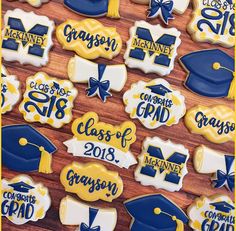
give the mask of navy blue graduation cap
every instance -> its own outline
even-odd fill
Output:
[[[14,190],[20,192],[28,193],[30,189],[33,189],[34,187],[27,184],[22,181],[20,182],[14,183],[7,185],[13,187]]]
[[[180,58],[180,61],[183,66],[188,72],[188,76],[185,82],[185,86],[192,91],[202,96],[219,98],[222,97],[227,97],[234,100],[235,87],[234,70],[234,59],[227,54],[222,51],[218,49],[213,49],[211,50],[204,50],[191,53]]]
[[[164,95],[171,92],[173,92],[161,84],[157,84],[159,85],[147,86],[147,89],[148,87],[151,91],[151,92],[159,95],[166,96]]]
[[[52,171],[51,166],[52,154],[56,151],[56,147],[44,136],[32,127],[29,125],[11,125],[2,127],[2,159],[3,165],[9,168],[9,169],[21,172],[26,172],[37,171],[45,173],[51,173]]]
[[[235,209],[234,206],[233,206],[228,203],[224,201],[220,202],[212,203],[210,205],[214,206],[216,210],[223,212],[229,213],[230,211]]]
[[[142,197],[140,197],[126,201],[124,204],[127,210],[132,217],[133,221],[131,225],[131,231],[165,231],[184,230],[184,224],[187,224],[188,218],[185,213],[172,202],[162,195],[160,193],[155,195],[149,195]]]

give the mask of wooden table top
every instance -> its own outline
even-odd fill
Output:
[[[146,194],[161,193],[166,196],[180,206],[185,211],[195,198],[201,195],[205,195],[209,196],[216,193],[223,193],[228,195],[233,199],[233,193],[229,193],[225,188],[215,189],[211,187],[210,176],[196,173],[193,167],[192,158],[194,148],[202,144],[206,145],[211,148],[224,151],[230,153],[234,153],[234,146],[233,142],[228,142],[224,144],[218,145],[211,143],[201,136],[191,134],[184,125],[183,118],[178,124],[170,127],[161,126],[163,127],[153,130],[149,130],[143,127],[137,120],[133,120],[137,127],[137,141],[131,146],[131,150],[136,157],[140,154],[143,140],[147,137],[152,137],[157,136],[165,140],[170,139],[176,143],[183,144],[190,152],[190,158],[187,165],[189,173],[185,177],[183,183],[183,188],[178,192],[171,193],[164,190],[158,190],[153,187],[146,187],[142,185],[134,180],[134,172],[136,165],[128,169],[121,169],[107,163],[102,162],[109,170],[118,171],[124,182],[124,191],[122,195],[111,203],[102,202],[102,200],[91,204],[95,206],[108,207],[115,207],[118,211],[118,221],[115,231],[128,231],[131,219],[123,206],[123,202],[127,199]],[[62,198],[69,194],[65,192],[63,187],[60,183],[59,178],[60,173],[63,167],[73,161],[84,162],[88,162],[92,160],[71,156],[62,142],[71,138],[72,134],[70,129],[71,123],[60,129],[55,129],[47,125],[42,125],[38,123],[31,124],[42,133],[46,135],[57,146],[58,150],[53,157],[53,174],[48,175],[35,172],[29,174],[35,182],[42,182],[49,190],[52,200],[52,204],[44,219],[34,222],[30,222],[22,226],[16,226],[4,217],[3,220],[3,231],[34,230],[40,231],[51,230],[57,231],[68,230],[75,230],[75,227],[63,226],[60,222],[58,214],[59,205]],[[89,98],[85,95],[86,84],[76,84],[79,93],[75,101],[75,105],[73,111],[73,119],[77,118],[89,111],[95,111],[99,116],[101,121],[116,125],[130,119],[128,114],[124,110],[124,105],[122,101],[123,93],[130,88],[131,84],[140,80],[149,81],[158,77],[156,74],[145,74],[139,70],[128,68],[128,80],[122,92],[118,93],[113,92],[113,96],[104,104],[97,97]],[[9,73],[17,76],[21,83],[22,93],[25,89],[25,81],[28,76],[33,75],[39,71],[43,71],[52,76],[62,79],[68,79],[66,68],[68,61],[75,53],[63,50],[61,46],[57,41],[54,33],[53,40],[54,46],[50,53],[50,61],[46,67],[40,68],[34,67],[30,65],[22,65],[17,62],[3,62]],[[146,12],[147,6],[135,4],[127,0],[121,0],[120,7],[121,20],[114,20],[105,17],[97,19],[106,26],[115,26],[121,36],[123,41],[123,45],[121,53],[117,57],[110,61],[99,58],[97,63],[119,64],[124,62],[123,57],[126,47],[126,42],[129,38],[129,28],[138,20],[146,20]],[[33,11],[37,14],[42,15],[46,15],[58,25],[67,19],[71,19],[80,20],[85,18],[64,7],[62,0],[50,0],[48,4],[44,4],[39,8],[34,8],[26,3],[21,3],[17,1],[13,1],[2,0],[2,11],[4,15],[7,10],[12,10],[18,8],[28,11]],[[171,84],[174,89],[180,90],[186,99],[186,105],[187,109],[199,104],[207,106],[218,104],[224,104],[234,109],[234,102],[226,99],[210,99],[193,94],[182,85],[187,75],[176,58],[174,70],[165,79]],[[186,27],[190,20],[192,11],[192,3],[183,15],[175,15],[175,19],[170,21],[168,27],[175,27],[181,31],[181,38],[182,42],[178,50],[178,57],[193,51],[210,48],[219,48],[233,57],[234,48],[228,49],[206,43],[197,43],[192,41],[189,35],[186,31]],[[2,125],[17,124],[26,124],[16,105],[13,111],[2,116]],[[5,178],[12,178],[18,174],[3,167],[2,176]],[[150,22],[156,24],[161,22],[158,18]],[[70,195],[79,200],[76,195]],[[187,226],[184,230],[190,230]]]

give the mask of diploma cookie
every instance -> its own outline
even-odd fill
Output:
[[[194,9],[193,18],[187,27],[189,32],[194,40],[200,42],[208,42],[221,45],[225,47],[233,47],[235,44],[235,3],[231,2],[228,0],[222,0],[218,1],[212,0],[193,0]]]
[[[10,111],[12,111],[14,105],[19,101],[21,96],[20,89],[20,83],[17,79],[16,76],[12,75],[9,74],[4,66],[2,64],[1,71],[2,82],[1,85],[1,114],[4,114]]]
[[[125,63],[128,67],[133,68],[137,68],[141,69],[145,73],[155,73],[164,76],[169,74],[173,70],[174,66],[174,61],[177,55],[177,49],[181,42],[180,37],[179,39],[181,33],[175,28],[164,28],[160,25],[152,25],[144,21],[136,21],[134,26],[130,28],[130,38],[127,43],[127,47],[126,51],[124,55]]]
[[[235,158],[233,154],[227,154],[219,151],[213,150],[203,145],[202,145],[195,149],[195,154],[193,160],[195,169],[198,173],[207,174],[213,174],[212,180],[214,188],[220,188],[224,186],[228,189],[228,190],[233,191],[235,186]]]
[[[188,223],[188,218],[184,212],[175,204],[164,196],[160,194],[155,194],[151,195],[146,195],[130,199],[124,202],[125,207],[132,218],[132,221],[130,227],[130,231],[172,231],[176,230],[177,231],[184,231],[184,225]]]
[[[121,168],[128,168],[132,165],[136,164],[137,162],[133,154],[129,151],[130,145],[134,143],[136,139],[136,128],[135,124],[129,121],[124,122],[119,126],[115,126],[101,122],[99,122],[99,116],[94,112],[88,112],[82,117],[75,120],[72,125],[72,132],[75,136],[73,138],[63,143],[68,147],[68,152],[76,156],[87,158],[92,158],[104,161],[120,167]]]
[[[26,223],[30,221],[34,221],[35,222],[39,220],[44,218],[48,209],[50,208],[51,204],[51,199],[48,192],[48,189],[40,183],[34,183],[30,177],[26,175],[19,175],[10,180],[4,179],[2,181],[2,187],[1,191],[2,195],[2,206],[1,212],[2,216],[7,218],[13,223],[17,225],[21,225]]]
[[[219,144],[224,143],[230,141],[234,141],[235,131],[235,112],[230,108],[226,106],[222,105],[218,105],[207,107],[199,105],[188,110],[185,116],[184,121],[186,126],[190,131],[192,133],[199,134],[203,136],[208,140],[214,143],[218,143]]]
[[[73,198],[69,196],[67,196],[62,199],[60,203],[59,214],[61,223],[64,225],[68,225],[79,226],[76,230],[77,231],[111,231],[115,230],[116,225],[117,221],[117,212],[115,208],[108,208],[108,209],[91,206],[76,200]]]
[[[143,143],[142,153],[139,157],[139,164],[134,172],[136,181],[140,181],[142,185],[147,186],[151,185],[159,189],[164,189],[171,192],[178,191],[182,188],[183,178],[188,173],[187,166],[187,162],[189,158],[189,151],[182,145],[173,143],[169,140],[165,141],[157,137],[152,138],[146,138]]]
[[[119,11],[119,0],[99,0],[95,1],[91,0],[79,0],[81,1],[73,0],[64,0],[64,5],[73,11],[79,14],[90,17],[99,17],[107,15],[105,16],[112,18],[120,18]]]
[[[37,15],[32,12],[26,12],[20,9],[8,10],[4,17],[4,22],[5,26],[2,32],[2,55],[5,61],[17,61],[23,64],[30,64],[37,67],[45,66],[49,60],[48,54],[53,44],[52,39],[52,35],[54,28],[54,22],[50,20],[45,16],[41,16]]]
[[[98,21],[94,19],[84,19],[86,20],[78,21],[72,20],[68,20],[58,26],[56,31],[56,35],[59,42],[63,47],[63,49],[75,51],[78,55],[86,59],[95,59],[99,57],[102,57],[107,59],[111,59],[119,54],[121,50],[122,46],[122,41],[120,35],[116,32],[116,28],[112,27],[105,27]]]
[[[197,94],[208,97],[217,98],[227,97],[229,99],[234,99],[235,89],[235,79],[234,68],[235,70],[234,58],[233,58],[224,52],[218,49],[213,49],[209,50],[203,50],[190,53],[180,58],[180,61],[185,70],[189,73],[185,81],[185,87]]]
[[[107,97],[111,97],[112,95],[110,91],[111,90],[118,92],[122,90],[127,80],[127,70],[125,64],[115,65],[111,65],[99,64],[86,60],[76,55],[69,60],[68,67],[68,75],[71,81],[77,83],[88,83],[88,87],[86,90],[88,96],[90,97],[98,95],[100,99],[104,102],[106,102]]]
[[[48,124],[55,128],[59,128],[68,123],[72,120],[72,114],[73,102],[77,95],[77,90],[70,81],[66,80],[60,80],[49,76],[45,73],[39,72],[32,76],[28,77],[26,81],[26,90],[24,94],[24,98],[19,107],[20,112],[23,114],[24,118],[27,122],[39,122],[43,124]]]
[[[227,195],[223,195],[215,194],[214,196],[208,197],[203,196],[199,198],[195,199],[194,203],[188,207],[187,212],[189,219],[189,226],[195,231],[209,230],[220,231],[234,231],[235,221],[235,207],[232,201]]]
[[[171,89],[170,84],[166,81],[162,79],[156,79],[147,83],[139,80],[139,82],[132,85],[130,90],[126,91],[123,97],[124,104],[126,105],[125,111],[130,114],[130,117],[134,119],[138,119],[145,127],[151,129],[155,129],[163,125],[170,126],[178,123],[179,121],[184,115],[186,111],[185,102],[185,98],[181,95],[179,91],[175,91]]]
[[[27,124],[21,124],[19,125],[8,125],[2,127],[2,161],[3,165],[10,169],[14,171],[23,172],[29,172],[36,171],[44,173],[52,173],[51,163],[52,161],[52,155],[56,152],[57,148],[48,139],[35,129],[31,126]]]
[[[32,6],[35,7],[39,7],[44,3],[46,3],[50,0],[18,0],[21,2],[26,2]],[[17,1],[15,0],[7,0],[10,1]]]
[[[86,201],[95,202],[93,201],[101,200],[111,202],[122,194],[123,190],[123,182],[118,173],[111,171],[107,170],[103,165],[96,163],[90,163],[84,164],[73,162],[62,169],[60,176],[60,180],[66,191],[68,192],[77,194],[77,196]]]

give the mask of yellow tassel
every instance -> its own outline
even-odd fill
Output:
[[[173,215],[172,220],[176,221],[176,225],[177,225],[176,231],[184,231],[184,225],[182,221],[178,219],[174,216]]]
[[[53,172],[51,167],[52,159],[52,155],[49,154],[49,152],[47,152],[42,146],[38,149],[41,151],[41,155],[39,167],[39,172],[48,174]]]
[[[107,17],[114,18],[120,18],[119,11],[119,0],[107,0],[109,1],[108,8]]]
[[[230,100],[234,100],[235,96],[235,74],[234,72],[234,77],[231,83],[227,98],[232,99]]]

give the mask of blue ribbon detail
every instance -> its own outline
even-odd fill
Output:
[[[217,170],[216,175],[216,180],[213,181],[215,185],[213,186],[216,188],[220,188],[224,186],[225,184],[229,189],[231,191],[235,190],[234,189],[235,181],[235,172],[230,172],[230,170],[232,166],[234,159],[234,157],[233,156],[229,156],[225,155],[226,173],[220,170]]]
[[[83,223],[82,223],[80,227],[80,231],[100,231],[101,229],[101,227],[100,226],[92,227],[92,225],[96,217],[99,210],[98,209],[90,208],[89,209],[89,227],[87,224]]]
[[[98,67],[98,80],[92,77],[90,77],[89,82],[89,87],[86,91],[88,96],[94,96],[98,89],[98,96],[103,100],[101,101],[105,102],[107,97],[110,96],[112,96],[110,92],[109,91],[110,85],[110,81],[106,80],[105,81],[101,81],[102,78],[105,70],[106,69],[106,65],[102,64],[99,64]]]
[[[160,9],[161,13],[161,15],[165,23],[168,24],[168,20],[171,19],[173,19],[172,13],[173,9],[173,0],[151,0],[150,5],[148,11],[148,17],[151,18],[155,17]]]

